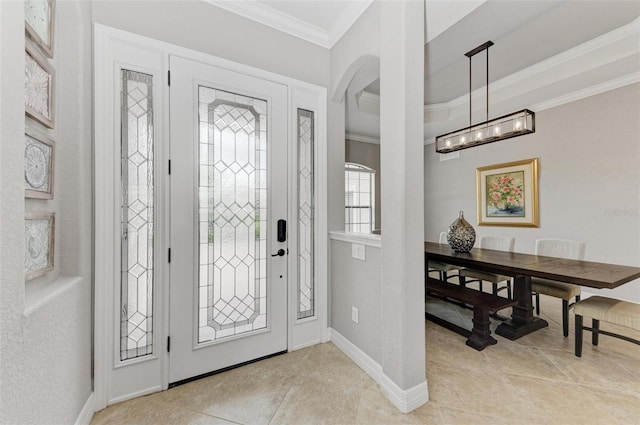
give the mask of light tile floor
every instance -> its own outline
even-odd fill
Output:
[[[426,321],[426,365],[430,402],[409,414],[401,414],[381,393],[376,383],[330,342],[269,359],[176,387],[166,391],[116,404],[94,414],[92,425],[119,424],[242,424],[246,425],[273,424],[518,424],[608,424],[640,424],[640,346],[602,335],[598,348],[591,345],[590,334],[586,333],[582,359],[573,355],[573,325],[569,338],[562,338],[560,301],[542,296],[542,317],[551,323],[549,327],[515,341],[496,336],[498,344],[479,352],[465,346],[463,337]],[[622,333],[640,340],[640,333],[602,323],[603,329]]]

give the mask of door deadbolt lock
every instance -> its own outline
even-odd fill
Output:
[[[276,254],[273,254],[270,256],[275,257],[280,256],[284,256],[286,252],[285,251],[285,250],[281,248],[281,249],[278,250]]]

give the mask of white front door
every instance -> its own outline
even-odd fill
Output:
[[[170,196],[170,351],[169,382],[173,383],[286,350],[287,346],[287,246],[283,227],[278,233],[278,220],[287,220],[287,88],[283,85],[175,56],[170,56],[170,149],[171,153]]]

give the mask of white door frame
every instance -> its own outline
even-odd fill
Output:
[[[298,320],[296,314],[297,292],[297,253],[292,249],[289,262],[288,315],[288,346],[291,351],[328,340],[327,297],[327,171],[327,89],[294,79],[185,48],[94,23],[94,258],[95,264],[94,319],[94,410],[99,410],[110,404],[168,388],[169,372],[167,341],[169,322],[168,272],[169,265],[165,254],[170,246],[168,230],[169,178],[166,167],[169,159],[169,114],[168,61],[169,55],[177,55],[197,61],[279,83],[288,86],[288,114],[289,165],[295,167],[297,155],[297,108],[312,110],[315,114],[315,267],[316,314],[310,318]],[[113,88],[118,87],[120,67],[127,67],[154,75],[155,105],[155,159],[156,218],[155,247],[154,354],[134,360],[121,362],[116,354],[115,324],[118,319],[115,288],[119,278],[119,258],[117,254],[120,241],[119,196],[120,185],[116,153],[119,152],[119,104]],[[289,178],[289,240],[297,240],[297,193],[297,174],[292,172]],[[138,376],[135,385],[123,385],[118,373]]]

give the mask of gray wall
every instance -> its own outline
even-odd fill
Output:
[[[382,292],[380,275],[381,257],[381,248],[366,246],[365,261],[358,260],[351,258],[351,243],[331,240],[331,277],[334,290],[331,299],[332,310],[331,319],[332,327],[379,364],[382,364],[382,314]],[[351,319],[352,306],[359,309],[359,324],[354,323]]]
[[[640,84],[635,84],[536,113],[536,133],[483,146],[460,151],[461,158],[440,162],[433,145],[425,146],[425,240],[437,241],[439,232],[445,229],[457,216],[458,210],[464,210],[466,219],[473,225],[479,235],[497,234],[515,236],[516,242],[515,251],[533,253],[536,238],[562,238],[586,241],[586,260],[640,266],[640,100]],[[475,169],[482,166],[518,160],[539,157],[539,176],[540,228],[530,228],[477,226],[476,211],[476,184]],[[614,296],[640,302],[640,281],[612,290],[602,290],[603,295]]]
[[[345,142],[345,161],[361,164],[373,169],[376,170],[375,179],[375,229],[381,229],[381,220],[380,183],[381,179],[380,156],[380,145],[377,144],[361,142],[347,139]]]
[[[322,86],[328,87],[329,75],[329,50],[239,16],[201,1],[190,0],[184,1],[94,1],[93,18],[95,22],[220,57]]]
[[[56,14],[54,58],[48,60],[56,71],[55,112],[55,128],[51,130],[33,123],[56,141],[55,161],[54,200],[24,199],[24,2],[0,2],[0,110],[0,137],[2,141],[0,175],[0,241],[0,384],[0,423],[15,424],[53,424],[74,423],[91,392],[91,131],[91,3],[79,1],[56,2]],[[55,268],[53,272],[24,284],[24,211],[47,211],[56,213]],[[24,310],[35,301],[44,301],[42,306],[27,315]],[[76,276],[75,284],[68,287],[59,278]],[[45,293],[53,290],[56,295],[47,301]]]

